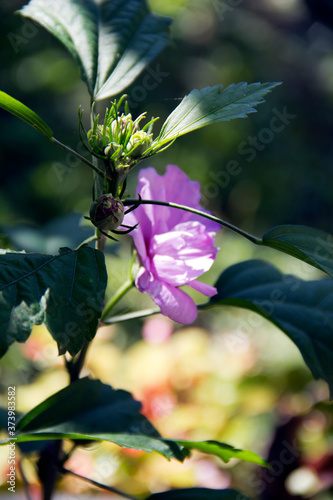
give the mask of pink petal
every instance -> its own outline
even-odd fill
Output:
[[[151,242],[149,253],[153,267],[152,272],[161,280],[175,286],[181,286],[192,280],[197,278],[205,272],[209,270],[213,263],[218,249],[214,247],[214,241],[212,237],[207,234],[204,226],[197,222],[187,222],[177,226],[178,230],[155,236]]]
[[[194,280],[189,282],[188,281],[187,285],[206,296],[211,297],[217,294],[217,289],[214,287],[196,280]]]
[[[161,281],[151,273],[147,272],[145,268],[141,267],[136,278],[136,285],[140,292],[149,294],[153,300],[160,308],[162,314],[179,323],[188,324],[194,321],[197,316],[197,309],[193,300],[184,292],[173,286]]]
[[[194,208],[210,213],[200,206],[200,184],[195,181],[191,181],[184,172],[174,165],[168,165],[165,174],[161,176],[151,167],[140,170],[139,175],[137,191],[143,199],[166,201],[188,206]],[[198,221],[204,224],[208,231],[215,232],[222,227],[218,224],[202,217],[180,209],[168,207],[152,205],[141,205],[135,212],[127,215],[124,220],[124,224],[133,225],[140,220],[142,232],[146,241],[150,239],[154,234],[160,234],[168,231],[178,224],[187,221]]]
[[[193,300],[184,292],[175,287],[162,282],[161,283],[161,287],[159,292],[156,296],[152,296],[153,300],[160,308],[162,314],[179,323],[186,324],[192,323],[197,318],[197,308]]]

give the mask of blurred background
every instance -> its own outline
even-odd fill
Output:
[[[184,136],[170,148],[139,167],[153,166],[162,174],[167,163],[177,164],[191,179],[201,181],[203,205],[217,215],[258,236],[274,226],[284,224],[302,224],[332,232],[333,199],[331,194],[333,97],[333,4],[332,0],[150,0],[152,11],[175,18],[172,27],[172,44],[150,66],[127,91],[133,117],[146,110],[149,116],[159,116],[161,124],[183,96],[195,88],[222,83],[282,81],[249,118],[214,125]],[[193,326],[184,328],[158,316],[144,321],[132,321],[100,330],[88,356],[86,371],[117,388],[127,389],[144,403],[144,411],[164,436],[188,439],[216,439],[255,451],[277,464],[273,472],[260,472],[255,466],[231,462],[227,465],[198,453],[184,464],[167,463],[162,457],[123,450],[104,443],[89,450],[78,450],[73,456],[72,470],[138,495],[174,487],[203,486],[216,488],[235,487],[257,500],[304,499],[328,500],[333,498],[332,407],[328,402],[328,391],[324,382],[314,382],[297,349],[283,334],[260,318],[244,331],[250,320],[246,312],[227,308],[201,313]],[[92,178],[90,169],[64,153],[18,119],[0,109],[0,247],[54,253],[61,246],[74,247],[93,232],[89,224],[82,222],[90,207]],[[24,5],[25,1],[2,0],[0,6],[0,88],[36,111],[52,129],[56,138],[77,150],[79,143],[77,111],[80,104],[89,116],[89,97],[75,64],[62,45],[40,27],[13,13]],[[19,385],[18,406],[24,412],[68,383],[62,359],[57,357],[56,346],[44,328],[37,327],[25,345],[13,345],[1,362],[1,387],[5,392],[8,385]],[[272,250],[255,248],[248,242],[224,229],[218,237],[219,255],[212,271],[203,278],[211,284],[225,267],[250,258],[268,259],[282,270],[310,280],[320,276],[319,272]],[[120,286],[127,272],[131,251],[131,237],[124,237],[121,242],[108,244],[109,294]],[[133,290],[120,305],[119,313],[152,306],[150,299]],[[61,487],[69,494],[90,494],[90,486],[72,480],[63,480]],[[0,450],[0,476],[6,493],[7,455]],[[289,463],[281,462],[282,442],[294,445]],[[38,492],[34,469],[27,466],[27,474]],[[145,80],[148,71],[157,85],[147,90]],[[136,177],[134,172],[129,183],[129,193],[135,195]],[[107,101],[97,106],[101,113]]]

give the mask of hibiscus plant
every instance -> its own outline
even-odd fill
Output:
[[[0,310],[1,324],[0,351],[2,357],[14,342],[26,342],[34,325],[44,324],[55,341],[69,376],[69,385],[23,415],[15,415],[14,404],[8,406],[8,437],[1,444],[20,447],[21,453],[38,454],[37,468],[45,500],[52,497],[58,478],[63,474],[76,474],[67,468],[66,462],[75,448],[91,441],[109,441],[122,447],[158,453],[169,459],[184,461],[193,449],[217,456],[226,462],[233,457],[267,467],[266,462],[254,453],[214,441],[186,441],[161,435],[140,411],[141,405],[130,393],[81,375],[87,351],[99,327],[159,313],[181,324],[194,323],[199,310],[226,305],[243,308],[262,316],[282,330],[296,344],[314,378],[323,378],[333,390],[333,285],[330,279],[307,281],[284,275],[270,263],[258,260],[242,262],[226,269],[214,284],[208,285],[198,279],[213,265],[218,250],[213,240],[221,228],[234,231],[254,244],[272,248],[290,255],[333,276],[332,237],[324,232],[303,226],[287,225],[275,227],[259,238],[215,216],[200,204],[200,184],[190,178],[177,166],[169,164],[162,176],[151,166],[138,171],[138,185],[130,198],[126,183],[137,164],[169,147],[184,134],[217,122],[246,117],[278,83],[235,83],[224,89],[221,84],[194,90],[183,98],[156,133],[156,118],[149,119],[145,112],[134,119],[124,91],[168,43],[170,19],[152,14],[143,0],[31,0],[19,13],[44,27],[66,47],[77,62],[91,98],[90,129],[86,130],[83,121],[83,110],[79,110],[80,141],[91,156],[83,156],[55,138],[51,129],[34,111],[4,92],[0,92],[0,106],[34,128],[52,143],[74,155],[92,169],[93,193],[89,215],[83,214],[95,228],[95,235],[82,242],[77,248],[60,248],[56,255],[7,250],[0,251]],[[124,237],[133,239],[133,259],[128,279],[109,301],[105,301],[108,279],[105,261],[105,245]],[[154,500],[205,498],[237,500],[248,498],[237,490],[225,489],[192,488],[151,494],[148,498]],[[113,308],[132,287],[149,295],[156,305],[147,311],[137,311],[116,316]],[[185,285],[209,298],[198,306],[186,291]],[[95,112],[96,102],[109,98],[109,107],[100,115]],[[103,488],[126,498],[136,498],[113,487],[97,484]],[[63,445],[65,439],[72,440],[72,451],[67,453]],[[12,387],[8,397],[16,393]]]

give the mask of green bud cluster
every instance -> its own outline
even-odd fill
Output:
[[[110,161],[116,170],[126,170],[134,163],[147,154],[153,141],[153,136],[152,132],[153,124],[157,118],[151,120],[142,128],[140,128],[140,121],[146,117],[146,112],[141,114],[139,117],[133,120],[127,101],[124,102],[125,113],[120,114],[119,108],[126,96],[122,96],[121,100],[113,102],[110,109],[106,109],[103,125],[99,124],[99,115],[94,119],[93,126],[87,135],[90,152],[100,158]]]

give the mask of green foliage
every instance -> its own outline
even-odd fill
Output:
[[[206,488],[189,488],[185,489],[177,489],[160,493],[156,493],[148,497],[146,500],[249,500],[248,497],[242,494],[238,491],[229,489],[223,490],[212,489]]]
[[[171,19],[151,14],[148,9],[145,0],[109,0],[102,2],[95,0],[58,0],[54,3],[43,0],[31,0],[19,13],[30,18],[39,23],[53,35],[60,40],[72,55],[80,67],[82,79],[86,83],[93,100],[98,100],[119,94],[132,83],[142,71],[160,52],[169,41],[167,29],[171,22]]]
[[[190,441],[176,440],[177,443],[181,445],[187,450],[189,451],[193,449],[201,451],[201,452],[211,454],[217,456],[222,459],[225,463],[229,463],[230,459],[235,458],[246,462],[250,462],[258,464],[258,465],[267,466],[267,462],[251,451],[238,449],[225,443],[221,443],[217,441],[209,440],[211,441]]]
[[[53,134],[52,130],[48,126],[36,113],[19,101],[10,96],[4,92],[0,91],[0,107],[11,113],[28,124],[39,132],[44,135],[50,140]]]
[[[258,260],[250,260],[232,266],[222,273],[215,285],[219,293],[210,299],[210,304],[231,305],[247,309],[261,315],[285,332],[298,347],[306,363],[315,378],[322,378],[329,384],[331,395],[333,395],[333,369],[332,365],[333,345],[333,283],[331,279],[326,279],[315,281],[304,281],[290,275],[284,275],[271,264]]]
[[[83,245],[79,250],[72,250],[65,248],[59,249],[59,254],[55,256],[35,253],[4,251],[0,252],[0,320],[2,327],[0,346],[1,356],[5,353],[7,349],[14,341],[25,342],[30,335],[33,325],[45,324],[58,345],[59,354],[63,354],[68,350],[71,355],[75,355],[82,347],[87,340],[91,340],[95,336],[98,320],[101,314],[107,279],[103,253]]]
[[[182,461],[186,456],[175,442],[164,440],[150,422],[140,413],[141,403],[135,400],[129,392],[122,390],[116,390],[98,380],[92,380],[88,378],[82,378],[48,398],[19,419],[17,423],[17,443],[32,441],[67,438],[85,440],[109,441],[123,447],[143,450],[149,452],[156,451],[169,459],[174,458]]]
[[[283,225],[274,228],[265,233],[262,239],[262,244],[269,247],[273,248],[293,256],[327,273],[333,278],[333,236],[323,231],[305,226],[289,225]]]
[[[280,83],[255,83],[249,84],[242,82],[237,84],[232,84],[223,90],[222,85],[216,85],[213,87],[206,87],[200,90],[195,89],[190,92],[167,118],[162,127],[159,135],[153,143],[152,150],[158,149],[164,145],[173,141],[178,137],[205,126],[222,121],[228,121],[235,118],[244,118],[250,113],[256,112],[255,106],[264,102],[263,96],[269,92]]]

